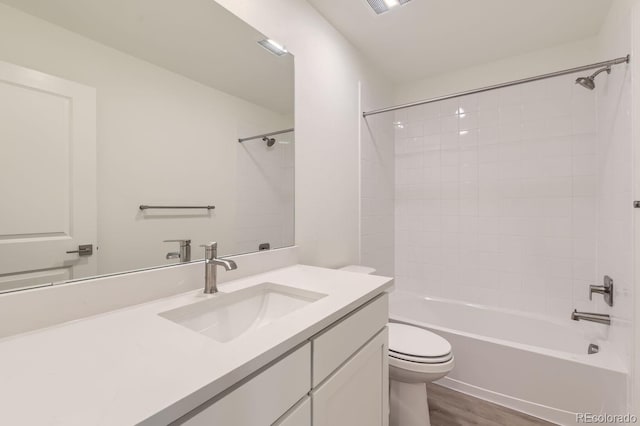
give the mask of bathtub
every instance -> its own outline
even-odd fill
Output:
[[[550,318],[443,299],[429,298],[397,290],[390,295],[390,321],[415,325],[432,331],[444,337],[451,343],[456,363],[455,369],[438,384],[562,425],[576,425],[576,413],[611,414],[625,414],[626,406],[627,373],[623,364],[607,342],[608,327],[598,324]],[[588,346],[592,343],[599,345],[599,353],[587,354]]]

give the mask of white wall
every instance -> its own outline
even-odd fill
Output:
[[[630,370],[632,370],[634,293],[633,260],[633,217],[636,213],[632,207],[633,197],[633,151],[631,106],[631,66],[616,66],[610,75],[602,74],[597,80],[598,130],[598,247],[597,284],[602,284],[602,277],[609,274],[615,282],[614,303],[612,309],[603,302],[601,297],[597,298],[597,312],[609,313],[612,317],[610,338]],[[631,12],[633,1],[625,0],[614,2],[598,38],[599,56],[609,58],[620,57],[631,53],[632,43],[632,27]],[[620,412],[626,408],[621,400]]]
[[[283,43],[295,55],[296,73],[296,167],[296,189],[295,193],[296,215],[296,242],[300,247],[301,262],[320,266],[333,267],[359,262],[359,141],[360,119],[358,82],[374,93],[383,92],[390,87],[361,57],[359,53],[314,9],[305,0],[217,0],[220,4],[268,36]],[[390,99],[378,106],[385,106]]]
[[[463,91],[519,79],[592,63],[597,61],[595,46],[596,39],[587,39],[579,41],[511,57],[501,60],[454,71],[420,80],[399,85],[396,90],[395,100],[399,104]]]
[[[164,260],[165,253],[177,250],[177,244],[161,243],[165,239],[192,238],[192,258],[202,258],[202,252],[198,245],[210,240],[219,240],[221,252],[227,254],[258,249],[246,235],[251,232],[263,242],[271,242],[273,248],[292,244],[293,223],[290,185],[281,186],[287,177],[291,179],[292,155],[293,145],[285,149],[279,143],[255,161],[247,161],[250,151],[264,150],[264,143],[258,140],[237,144],[238,137],[292,127],[291,118],[266,109],[117,51],[14,9],[0,4],[0,59],[88,85],[97,88],[98,199],[99,211],[98,225],[99,269],[100,274],[176,262]],[[139,204],[214,204],[217,208],[211,213],[188,211],[139,213]],[[260,200],[263,208],[259,213],[248,200]],[[261,179],[255,184],[247,181],[252,178]],[[284,236],[282,226],[290,228]],[[273,217],[280,218],[275,228]]]

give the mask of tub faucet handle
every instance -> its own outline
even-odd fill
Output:
[[[592,300],[593,293],[603,294],[604,300],[609,306],[613,306],[613,279],[608,276],[604,276],[604,285],[600,286],[594,285],[590,285],[589,290],[589,300]]]

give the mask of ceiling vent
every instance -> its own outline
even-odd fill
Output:
[[[368,3],[377,14],[382,14],[397,6],[403,5],[409,2],[411,0],[367,0]]]

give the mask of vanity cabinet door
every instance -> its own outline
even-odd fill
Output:
[[[317,426],[352,426],[356,425],[379,426],[388,426],[388,362],[387,358],[388,340],[388,334],[386,326],[341,367],[323,383],[312,391],[312,425]]]
[[[304,400],[299,403],[288,412],[280,419],[272,426],[311,426],[311,401],[309,397],[305,397]]]

